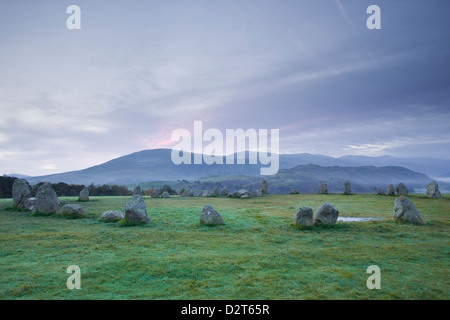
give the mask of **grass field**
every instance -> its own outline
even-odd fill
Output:
[[[450,241],[450,196],[443,200],[431,200],[422,195],[411,195],[412,199],[427,222],[424,226],[394,223],[393,218],[394,197],[370,195],[268,195],[255,199],[195,198],[145,199],[152,223],[146,226],[128,227],[97,221],[102,212],[111,209],[123,210],[128,197],[93,198],[84,204],[89,218],[76,220],[54,217],[32,216],[28,213],[4,210],[13,204],[11,199],[0,200],[0,299],[342,299],[450,299]],[[386,220],[348,223],[340,222],[330,227],[296,228],[292,223],[293,216],[300,206],[309,206],[316,210],[324,201],[331,201],[340,212],[340,216],[355,217],[378,217]],[[226,224],[218,227],[206,227],[199,224],[201,208],[208,203],[221,213]],[[366,287],[367,269],[371,264],[381,267],[381,290],[370,290]],[[78,265],[81,269],[81,290],[68,290],[66,268],[71,265]],[[76,198],[60,198],[62,204],[76,203]]]

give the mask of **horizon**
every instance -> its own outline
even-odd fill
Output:
[[[42,176],[62,174],[70,172],[74,172],[98,166],[117,159],[129,156],[135,154],[147,151],[171,151],[174,149],[162,148],[156,148],[154,149],[146,149],[119,156],[100,163],[97,163],[93,165],[88,167],[61,172],[54,172],[46,174],[40,175],[31,175],[18,172],[3,173],[3,175],[10,176],[16,175],[30,177],[38,177]],[[409,158],[397,157],[388,155],[376,156],[350,155],[346,155],[338,157],[335,157],[323,154],[314,154],[306,152],[301,153],[277,153],[280,155],[301,155],[322,156],[331,158],[335,159],[339,159],[347,157],[357,157],[374,158],[372,159],[381,158],[388,158],[400,160],[415,159],[422,159],[424,160],[429,159],[446,161],[448,160],[450,164],[450,159],[441,158],[419,157]],[[246,150],[244,151],[234,152],[235,155],[239,153],[245,152],[246,154],[250,152],[257,152],[253,151]],[[355,167],[360,166],[372,166],[377,167],[379,166],[373,165],[355,165]],[[223,155],[217,155],[217,156],[226,158],[227,154]],[[324,167],[328,166],[319,165],[312,163],[309,164]],[[193,155],[197,152],[187,152]],[[443,182],[449,182],[444,179],[448,178],[444,178]],[[391,166],[399,166],[397,165],[388,165]],[[301,165],[308,165],[306,164],[298,164]],[[384,165],[379,167],[386,167]],[[202,154],[205,155],[205,153]],[[170,158],[167,159],[170,160]]]
[[[78,0],[74,3],[81,8],[81,30],[69,30],[66,25],[69,15],[65,12],[71,1],[1,1],[0,6],[0,58],[3,63],[0,81],[0,168],[6,173],[39,176],[81,170],[139,151],[174,147],[171,133],[180,128],[193,132],[193,121],[202,120],[206,129],[279,129],[280,155],[305,153],[332,157],[353,156],[420,158],[426,155],[434,159],[450,160],[450,60],[450,23],[446,8],[450,9],[449,1],[437,0],[432,7],[425,2],[378,0],[382,19],[380,30],[368,30],[366,8],[374,3],[366,0],[292,1],[241,1],[217,0],[118,2]]]

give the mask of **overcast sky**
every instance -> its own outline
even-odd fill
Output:
[[[281,153],[318,153],[333,156],[353,154],[376,156],[382,155],[450,158],[450,0],[426,0],[255,0],[61,1],[27,1],[1,0],[0,5],[0,172],[39,175],[81,169],[124,155],[145,149],[172,147],[171,134],[174,129],[185,128],[192,131],[194,120],[202,120],[205,128],[232,129],[279,129]],[[366,8],[373,3],[381,7],[381,30],[368,30]],[[75,4],[81,8],[81,30],[67,30],[67,6]]]

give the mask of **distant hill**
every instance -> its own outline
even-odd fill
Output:
[[[204,164],[176,165],[171,162],[171,149],[154,149],[132,153],[86,169],[64,173],[35,177],[25,177],[32,184],[44,181],[55,183],[62,182],[74,184],[134,184],[149,181],[161,181],[194,180],[214,175],[227,176],[247,175],[256,176],[260,174],[261,165],[251,165],[247,164],[239,165],[210,165]],[[321,155],[303,154],[280,154],[280,169],[290,169],[298,166],[311,164],[326,167],[338,166],[343,167],[353,167],[368,166],[383,167],[390,166],[403,167],[430,175],[428,172],[446,172],[450,166],[448,160],[417,158],[419,159],[405,159],[389,157],[377,157],[349,156],[337,158]],[[405,164],[400,166],[397,162]],[[189,154],[192,160],[193,154]]]
[[[421,189],[426,188],[427,183],[432,179],[424,174],[400,167],[375,167],[371,166],[355,167],[342,167],[336,166],[330,167],[326,167],[315,165],[301,165],[294,168],[280,170],[277,175],[263,177],[259,176],[238,175],[232,176],[212,176],[192,181],[181,181],[169,183],[174,189],[187,188],[192,188],[197,194],[202,190],[211,190],[215,187],[220,188],[225,187],[231,192],[244,188],[251,190],[259,188],[262,180],[267,179],[270,193],[288,193],[291,189],[295,189],[302,193],[316,193],[320,181],[327,182],[329,193],[340,193],[344,191],[344,184],[347,179],[352,183],[352,190],[356,193],[374,193],[379,187],[386,192],[388,184],[396,185],[402,181],[413,193],[415,188]],[[140,186],[149,189],[153,187],[158,187],[164,184],[169,184],[166,182],[151,182],[140,184]]]

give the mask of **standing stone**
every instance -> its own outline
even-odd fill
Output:
[[[439,190],[439,188],[437,182],[433,181],[431,181],[427,186],[427,195],[429,198],[436,199],[442,199],[442,196]]]
[[[220,214],[210,205],[205,205],[202,211],[200,218],[200,223],[203,225],[213,226],[214,225],[223,225],[224,223],[222,218]]]
[[[339,211],[335,209],[335,207],[329,202],[325,202],[320,206],[314,214],[313,217],[313,224],[316,225],[330,225],[335,224],[338,218]]]
[[[383,190],[379,188],[378,190],[377,188],[377,195],[385,195],[384,191]]]
[[[100,219],[104,222],[116,222],[122,219],[124,219],[124,213],[118,210],[108,210],[103,213]]]
[[[244,198],[248,198],[250,195],[250,194],[249,190],[245,189],[241,189],[237,191],[239,192],[241,198],[244,197]]]
[[[125,220],[132,223],[150,223],[151,221],[147,213],[146,205],[144,200],[142,196],[138,195],[136,195],[126,203],[125,208]]]
[[[151,194],[151,197],[154,198],[158,198],[160,196],[161,192],[161,190],[159,188],[155,188]]]
[[[261,184],[261,190],[263,194],[268,194],[268,184],[266,179],[264,179]]]
[[[226,187],[223,187],[220,192],[220,195],[223,196],[228,196],[228,191]]]
[[[394,206],[394,212],[395,222],[399,221],[411,223],[421,224],[425,224],[423,217],[422,217],[414,204],[407,196],[401,196],[395,199]]]
[[[13,201],[15,206],[19,208],[25,208],[24,204],[27,199],[31,197],[31,193],[30,189],[26,180],[22,179],[15,179],[13,183],[12,191]]]
[[[388,196],[392,196],[395,195],[395,190],[393,185],[391,184],[390,183],[387,187],[387,194]]]
[[[183,197],[193,197],[194,193],[191,189],[187,189],[183,191],[182,196]]]
[[[397,194],[400,196],[407,196],[408,194],[408,190],[406,186],[402,183],[401,183],[397,185],[396,190]]]
[[[161,196],[163,198],[169,198],[170,196],[170,194],[166,191],[164,191]]]
[[[250,194],[251,197],[262,197],[263,195],[262,191],[260,190],[262,189],[257,189],[253,191]]]
[[[79,201],[89,201],[89,189],[85,187],[80,191],[79,196]]]
[[[56,193],[53,189],[51,184],[48,181],[38,188],[36,195],[36,211],[40,213],[47,214],[55,214],[58,210],[58,206],[60,203]]]
[[[301,207],[294,216],[294,224],[300,226],[311,226],[313,223],[313,212],[312,208],[308,207]]]
[[[25,200],[24,204],[24,208],[25,208],[31,211],[35,211],[37,208],[37,201],[35,197],[32,197]]]
[[[133,191],[133,195],[132,193],[133,196],[137,195],[141,195],[142,197],[143,193],[140,186],[136,186]]]
[[[299,191],[295,189],[291,189],[289,193],[292,195],[295,194],[299,194]]]
[[[82,218],[86,217],[86,211],[81,205],[77,204],[66,204],[59,210],[57,214],[62,216],[66,216],[72,218]]]
[[[352,193],[352,189],[350,181],[347,180],[344,185],[344,194],[346,195],[350,195]]]
[[[327,184],[324,182],[319,182],[318,193],[319,194],[327,194],[328,192]]]

